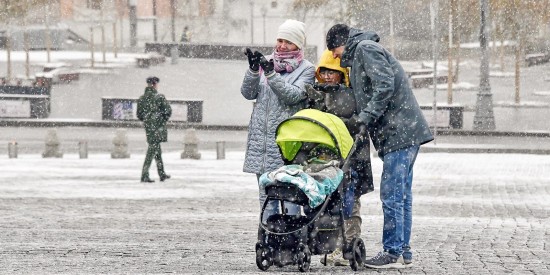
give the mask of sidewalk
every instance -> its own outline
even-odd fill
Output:
[[[550,132],[539,131],[525,132],[498,132],[490,134],[471,131],[460,131],[439,129],[435,141],[422,146],[422,152],[475,153],[506,153],[539,154],[550,155]],[[56,127],[63,151],[69,153],[78,153],[78,141],[83,140],[88,141],[88,149],[90,154],[105,152],[110,152],[113,146],[112,141],[118,128],[114,127],[85,127],[68,126],[64,127]],[[46,132],[53,127],[0,127],[0,155],[7,155],[7,143],[14,141],[18,142],[19,152],[29,154],[38,154],[44,150]],[[244,150],[246,146],[247,134],[246,127],[199,125],[196,131],[199,141],[199,149],[214,149],[217,141],[225,141],[225,145],[228,150]],[[141,124],[135,123],[126,129],[129,142],[129,152],[134,153],[145,153],[146,147],[145,134]],[[183,143],[186,131],[183,127],[169,128],[168,142],[162,144],[162,148],[173,151],[183,151]],[[74,125],[78,125],[77,121]]]
[[[244,150],[227,151],[225,160],[217,160],[214,150],[202,150],[202,160],[181,160],[178,151],[167,150],[164,154],[166,168],[173,178],[160,184],[155,171],[150,174],[158,181],[153,184],[140,184],[139,175],[144,155],[136,153],[129,159],[111,159],[107,153],[90,154],[90,159],[78,159],[77,153],[68,153],[61,159],[43,159],[37,154],[22,154],[16,159],[8,159],[6,154],[0,154],[0,229],[0,274],[151,274],[166,273],[191,274],[267,274],[256,268],[254,250],[259,210],[255,175],[242,173]],[[548,274],[550,263],[550,158],[538,155],[466,154],[421,154],[415,164],[413,245],[414,267],[402,272],[408,274]],[[362,198],[363,236],[369,257],[381,249],[382,218],[378,187],[382,163],[375,157],[373,163],[376,190]],[[350,267],[324,267],[319,262],[320,256],[313,256],[311,274],[350,274]],[[271,268],[268,272],[297,272],[297,267]],[[379,274],[371,270],[360,270],[367,274]]]

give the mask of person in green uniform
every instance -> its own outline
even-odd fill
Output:
[[[143,167],[141,178],[141,182],[155,182],[149,178],[149,171],[153,158],[155,159],[157,166],[157,170],[160,180],[163,181],[170,178],[170,175],[165,173],[161,152],[161,142],[167,142],[167,131],[166,124],[171,115],[172,110],[164,95],[157,92],[157,86],[160,81],[158,77],[148,77],[146,80],[147,86],[143,95],[138,99],[137,106],[137,116],[139,120],[144,122],[144,125],[147,139],[148,147]]]

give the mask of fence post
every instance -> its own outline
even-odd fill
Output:
[[[115,136],[113,139],[113,145],[114,145],[113,149],[111,153],[111,158],[116,159],[121,159],[130,158],[130,154],[128,151],[128,140],[127,133],[125,129],[117,129]]]
[[[225,159],[225,141],[218,141],[220,142],[216,142],[216,146],[217,158],[218,160],[223,159]]]
[[[173,44],[171,48],[170,49],[171,60],[171,64],[174,64],[172,65],[178,64],[179,52],[178,46],[176,43],[174,46]]]
[[[43,158],[62,158],[63,154],[60,150],[60,143],[59,139],[57,135],[57,130],[55,129],[49,129],[46,136],[45,143],[45,150],[42,155]]]
[[[83,140],[79,141],[79,155],[80,159],[87,159],[88,157],[88,144],[86,140]]]
[[[17,146],[17,142],[15,141],[13,141],[8,143],[8,154],[9,158],[17,158],[18,150]]]
[[[199,141],[198,137],[197,137],[195,129],[191,128],[187,130],[186,131],[184,138],[184,150],[181,155],[181,159],[200,159],[201,155],[198,151],[198,147]]]

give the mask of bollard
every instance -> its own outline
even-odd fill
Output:
[[[178,64],[179,52],[178,45],[173,45],[170,50],[171,60],[171,64],[173,65]]]
[[[216,146],[217,158],[218,160],[223,159],[225,159],[225,141],[218,141],[220,142],[216,142]]]
[[[113,150],[111,154],[111,158],[116,159],[120,159],[129,158],[130,156],[129,152],[128,151],[128,139],[127,134],[125,129],[117,129],[115,137],[113,139],[113,146],[114,144]]]
[[[8,143],[8,154],[9,158],[17,158],[18,150],[17,146],[17,142],[15,141],[13,141]]]
[[[88,145],[87,141],[83,140],[82,140],[78,142],[79,146],[79,153],[80,159],[87,159],[88,157]]]
[[[49,129],[46,136],[45,143],[45,150],[42,154],[43,159],[44,158],[62,158],[63,154],[60,150],[60,143],[59,139],[57,135],[57,130],[55,129]]]
[[[202,155],[198,152],[198,148],[199,140],[197,136],[196,137],[196,133],[195,129],[191,128],[187,130],[186,129],[184,140],[184,150],[181,155],[181,159],[187,159],[185,158],[196,159],[200,159]]]

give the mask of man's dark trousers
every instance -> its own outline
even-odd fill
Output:
[[[163,166],[161,146],[160,143],[149,143],[143,167],[142,174],[142,179],[148,179],[149,177],[149,171],[153,158],[154,158],[157,165],[157,169],[159,177],[163,177],[166,175],[164,171],[164,166]]]

